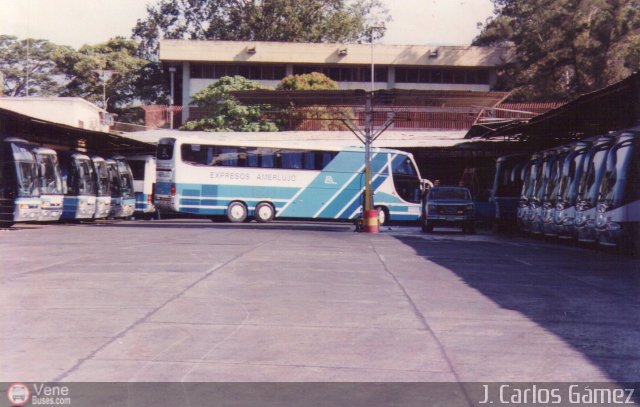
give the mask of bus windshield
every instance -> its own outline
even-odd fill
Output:
[[[555,160],[551,165],[549,174],[547,182],[545,187],[544,200],[547,201],[554,201],[558,198],[559,184],[559,180],[560,174],[562,170],[564,159],[567,155],[561,154]]]
[[[36,179],[36,164],[32,161],[17,161],[15,162],[18,181],[18,196],[23,197],[31,197],[38,196],[39,191],[38,191]]]
[[[62,194],[62,180],[58,163],[57,156],[53,154],[47,154],[37,153],[36,156],[38,162],[40,194]]]
[[[395,188],[401,198],[407,202],[416,203],[420,203],[422,193],[421,182],[414,164],[410,157],[406,157],[403,159],[394,160],[393,168],[393,172],[392,174]]]
[[[579,193],[580,199],[592,207],[596,205],[596,202],[600,184],[606,164],[606,158],[609,146],[610,145],[604,145],[599,147],[597,151],[593,155],[591,159],[586,162],[586,170],[584,170]]]
[[[133,179],[130,168],[126,162],[122,161],[117,161],[118,171],[120,179],[120,191],[122,196],[129,196],[133,195]]]
[[[95,186],[93,180],[93,170],[92,165],[89,159],[81,158],[75,158],[73,162],[77,172],[77,187],[78,195],[96,195]]]
[[[509,162],[506,160],[498,160],[496,167],[496,173],[494,181],[494,195],[497,197],[517,197],[522,187],[522,180],[520,175],[522,171],[523,164],[520,162]]]
[[[119,197],[121,193],[121,185],[120,178],[118,173],[117,164],[114,162],[105,163],[106,165],[108,176],[109,184],[111,192],[111,197]]]
[[[612,149],[607,158],[606,170],[600,187],[599,196],[599,201],[608,205],[608,209],[612,209],[623,205],[625,186],[628,178],[631,161],[634,153],[634,148],[638,148],[631,140],[620,144]]]
[[[587,155],[587,148],[575,152],[566,157],[563,165],[558,194],[558,199],[569,205],[574,205],[576,200],[579,184],[585,158]]]
[[[97,182],[97,196],[109,196],[111,192],[109,184],[109,180],[106,163],[100,160],[101,161],[94,161],[94,165],[96,178]]]

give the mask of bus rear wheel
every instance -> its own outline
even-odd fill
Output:
[[[265,202],[262,202],[255,206],[255,220],[260,223],[267,223],[273,220],[275,216],[275,210],[273,206],[269,203]]]
[[[237,201],[230,203],[227,209],[227,217],[230,222],[235,223],[240,223],[244,221],[247,217],[247,209],[245,205],[241,202]]]

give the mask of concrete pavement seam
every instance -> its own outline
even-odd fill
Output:
[[[419,309],[404,286],[399,280],[394,273],[390,270],[382,256],[378,251],[375,245],[373,238],[369,237],[372,250],[375,254],[382,265],[385,271],[393,280],[400,289],[411,307],[415,315],[424,327],[427,332],[431,335],[442,355],[448,365],[451,372],[455,378],[470,407],[473,407],[475,404],[467,392],[464,386],[460,385],[461,380],[450,359],[442,343],[428,323],[425,316]]]
[[[108,341],[84,357],[78,360],[72,367],[53,379],[54,382],[60,382],[83,365],[87,361],[91,359],[102,350],[119,339],[123,337],[129,332],[134,329],[169,304],[182,296],[189,290],[212,275],[213,273],[256,250],[272,240],[261,243],[235,256],[229,260],[221,264],[216,265],[205,272],[204,275],[197,279],[182,290],[170,298],[135,321],[127,327],[119,332]]]

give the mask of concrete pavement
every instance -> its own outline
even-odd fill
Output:
[[[512,237],[468,236],[446,232],[423,236],[416,227],[395,227],[378,235],[356,234],[349,225],[286,223],[229,225],[197,220],[170,220],[71,225],[28,225],[0,232],[2,292],[0,299],[1,348],[0,381],[297,381],[389,382],[528,381],[640,381],[640,273],[637,260],[577,248]]]

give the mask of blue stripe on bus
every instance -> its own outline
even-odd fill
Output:
[[[364,186],[364,173],[359,173],[349,184],[345,189],[338,194],[332,202],[319,213],[318,217],[325,218],[334,218],[339,215],[342,218],[348,218],[355,209],[362,204],[362,189]],[[379,175],[372,183],[372,189],[375,190],[386,180],[388,172],[387,161],[387,154],[376,154],[372,160],[372,177]],[[362,153],[357,158],[356,165],[363,166],[362,157]],[[322,206],[322,202],[319,202],[316,210]],[[315,210],[312,214],[307,216],[313,216],[316,212]],[[333,189],[333,193],[338,192]],[[344,209],[348,204],[348,209]]]

